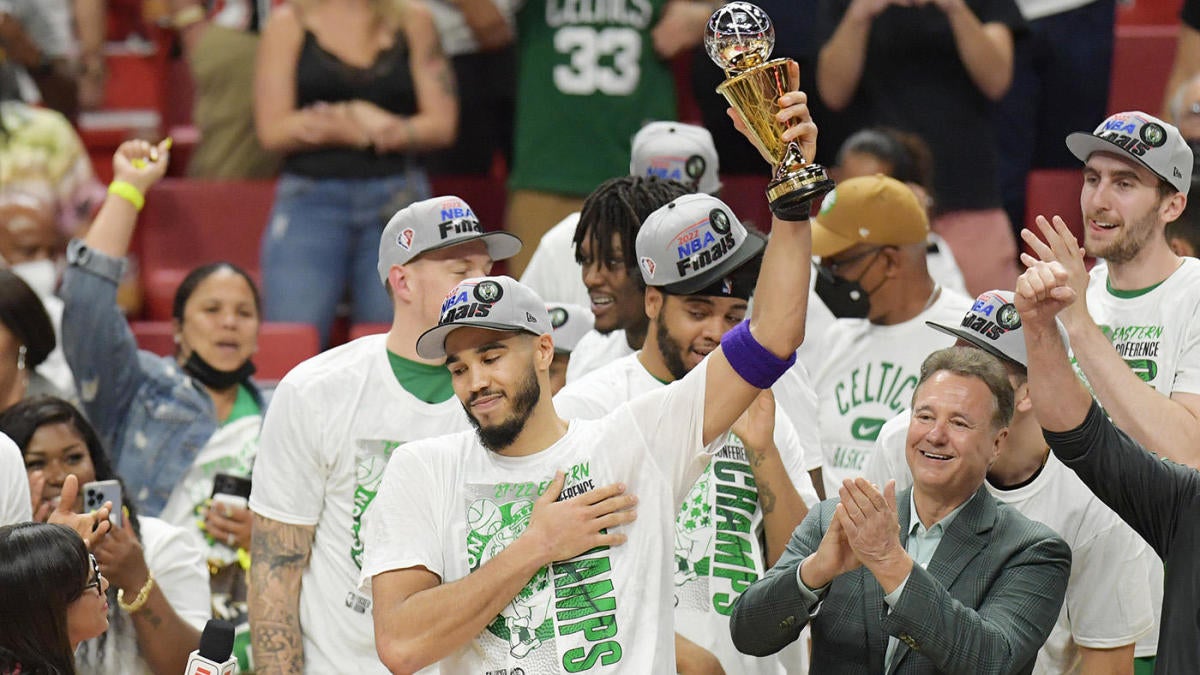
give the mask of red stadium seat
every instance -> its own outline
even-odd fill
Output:
[[[256,378],[268,382],[277,381],[299,363],[319,353],[319,336],[315,327],[307,324],[264,322],[260,328],[258,350],[253,359],[257,369]],[[140,348],[164,356],[173,354],[175,349],[173,327],[171,321],[131,321],[131,328]]]
[[[1083,242],[1080,202],[1080,191],[1082,184],[1082,175],[1080,169],[1044,169],[1031,171],[1027,180],[1027,194],[1024,226],[1038,233],[1035,221],[1037,215],[1043,215],[1048,218],[1058,215],[1064,220],[1078,241]],[[1028,247],[1022,243],[1022,249],[1028,252]]]
[[[1124,0],[1117,3],[1116,21],[1118,26],[1143,25],[1174,25],[1178,23],[1183,0]]]
[[[390,330],[391,325],[387,323],[366,323],[364,324],[355,324],[350,327],[348,335],[348,340],[354,340],[369,335],[386,333]]]
[[[770,177],[765,165],[763,174],[721,174],[722,185],[720,198],[730,206],[736,216],[745,224],[753,223],[761,232],[769,232],[771,224],[771,213],[765,195],[765,190]]]
[[[168,178],[153,188],[147,197],[137,233],[142,254],[140,276],[145,295],[146,319],[169,319],[172,299],[179,283],[190,269],[206,263],[224,260],[240,266],[258,280],[260,240],[267,223],[274,196],[274,183],[270,181],[204,181]]]
[[[1108,108],[1110,113],[1138,110],[1158,115],[1164,99],[1164,91],[1172,68],[1178,32],[1177,25],[1121,25],[1116,28],[1109,103]]]

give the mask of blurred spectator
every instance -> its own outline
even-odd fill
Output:
[[[1168,110],[1169,116],[1175,123],[1184,139],[1192,146],[1194,151],[1200,143],[1200,71],[1187,79],[1177,87],[1169,100]]]
[[[41,394],[48,394],[70,398],[74,398],[74,390],[61,390],[41,372],[41,367],[57,345],[54,326],[43,304],[35,292],[11,270],[0,268],[0,410],[6,409],[22,399]]]
[[[1169,246],[1176,256],[1200,257],[1200,200],[1188,202],[1179,218],[1165,225],[1165,235]]]
[[[571,353],[584,335],[593,330],[594,318],[590,310],[579,305],[564,303],[547,303],[547,310],[551,321],[555,352],[550,368],[550,380],[553,394],[558,392],[566,383],[566,373]]]
[[[35,103],[40,102],[72,119],[77,116],[79,108],[78,49],[72,29],[73,18],[70,0],[0,0],[0,43],[7,58],[20,68],[19,74],[23,100]]]
[[[5,562],[0,567],[0,624],[6,628],[0,632],[0,672],[7,674],[31,673],[76,673],[74,652],[81,642],[97,637],[108,629],[105,595],[109,587],[80,537],[65,526],[40,523],[22,523],[0,527],[0,558]]]
[[[193,118],[201,136],[187,166],[188,176],[210,179],[262,179],[274,177],[279,170],[279,156],[263,149],[255,133],[254,120],[254,61],[259,41],[259,33],[272,7],[282,4],[284,0],[170,0],[171,22],[180,35],[182,48],[195,84],[195,98]]]
[[[700,42],[711,6],[686,0],[654,0],[631,4],[621,12],[592,12],[543,0],[527,0],[518,13],[517,49],[519,66],[514,155],[506,228],[526,242],[521,254],[508,261],[509,274],[520,277],[538,241],[552,225],[581,208],[585,198],[605,180],[625,173],[628,143],[645,119],[672,120],[676,117],[675,84],[666,59]]]
[[[1170,103],[1174,92],[1191,77],[1200,73],[1200,0],[1184,0],[1180,18],[1180,23],[1174,62],[1164,93],[1163,110],[1167,121],[1180,126],[1181,119],[1171,116]]]
[[[968,289],[974,294],[993,287],[1010,288],[1016,279],[1016,242],[1008,220],[1001,206],[991,108],[1007,92],[1013,76],[1013,34],[1024,31],[1024,21],[1013,0],[937,0],[915,7],[899,0],[820,0],[817,20],[820,51],[816,70],[821,98],[831,109],[866,116],[871,122],[919,134],[930,145],[937,172],[933,179],[940,209],[932,227],[948,241],[963,271]]]
[[[443,49],[449,58],[458,84],[460,115],[457,138],[451,147],[429,153],[426,162],[429,172],[436,175],[485,175],[490,173],[497,153],[503,157],[506,166],[511,166],[516,81],[513,0],[434,0],[426,4],[433,15]]]
[[[81,669],[89,673],[120,675],[181,672],[191,651],[199,644],[200,631],[211,614],[211,610],[203,551],[185,530],[158,519],[140,516],[126,493],[119,525],[93,551],[101,574],[108,580],[109,630],[104,637],[86,642],[76,656]],[[116,480],[125,494],[120,477],[112,470],[106,454],[93,428],[69,402],[50,397],[38,397],[17,404],[0,415],[0,429],[21,448],[35,504],[35,520],[44,521],[59,501],[65,476],[74,475],[85,487],[89,482]],[[85,511],[82,494],[72,508],[76,511]]]
[[[1012,85],[997,105],[993,129],[999,161],[999,178],[1003,204],[1015,234],[1024,226],[1026,180],[1030,169],[1075,167],[1076,162],[1061,140],[1068,133],[1088,126],[1105,115],[1108,103],[1114,40],[1115,0],[1015,0],[1029,26],[1029,34],[1014,44]]]
[[[72,234],[90,220],[103,197],[103,187],[96,179],[89,158],[81,140],[69,121],[58,112],[31,106],[21,101],[16,71],[11,65],[0,61],[0,190],[24,192],[51,207],[56,224],[64,234]]]
[[[653,176],[682,183],[691,190],[697,190],[717,196],[721,187],[718,158],[711,133],[703,127],[675,122],[657,121],[644,125],[633,138],[629,168],[630,176]],[[569,215],[553,227],[541,238],[520,279],[546,301],[572,303],[590,307],[588,291],[582,280],[582,268],[576,258],[573,239],[579,220],[579,212]],[[740,143],[751,148],[739,134]],[[755,156],[761,165],[762,160],[755,150]]]
[[[75,396],[74,380],[61,348],[61,331],[63,303],[55,294],[58,282],[60,263],[64,261],[65,241],[54,224],[52,206],[28,194],[0,191],[0,264],[6,265],[32,289],[43,305],[53,326],[57,344],[38,368],[38,373],[48,379],[60,394],[73,400]]]
[[[283,176],[278,184],[274,209],[262,241],[262,269],[268,320],[304,322],[316,325],[326,346],[338,303],[349,293],[352,323],[385,323],[391,317],[391,304],[375,270],[380,236],[389,217],[405,206],[430,195],[429,183],[415,153],[451,144],[457,125],[457,101],[452,71],[439,45],[431,15],[424,5],[396,0],[362,0],[350,3],[307,0],[282,6],[272,13],[259,47],[256,80],[256,119],[259,139],[268,150],[284,152]]]
[[[928,146],[918,135],[885,128],[873,128],[859,131],[850,136],[838,151],[836,173],[838,180],[877,174],[887,175],[907,184],[915,193],[929,215],[936,211],[937,204],[933,189],[933,156]],[[928,238],[929,244],[926,259],[930,275],[941,285],[966,295],[966,288],[962,273],[949,246],[943,238],[931,231]]]
[[[165,173],[168,160],[165,143],[155,147],[143,141],[124,142],[113,157],[114,181],[103,207],[84,240],[71,241],[61,291],[64,302],[64,351],[79,383],[82,406],[129,486],[131,498],[141,510],[194,533],[202,519],[218,618],[245,625],[245,574],[240,565],[239,551],[249,550],[252,519],[248,509],[227,505],[212,510],[206,507],[218,472],[247,479],[254,461],[264,400],[252,378],[261,312],[258,292],[248,274],[228,263],[212,263],[190,271],[176,292],[172,310],[177,353],[169,358],[139,350],[127,323],[116,304],[117,287],[143,195]],[[244,648],[236,653],[244,670],[250,667]]]

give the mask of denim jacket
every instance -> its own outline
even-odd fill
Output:
[[[127,262],[87,248],[82,241],[73,240],[68,249],[68,264],[60,291],[64,304],[62,340],[64,353],[76,379],[82,405],[143,515],[156,517],[165,506],[169,496],[218,427],[214,404],[206,390],[182,370],[174,359],[139,350],[131,330],[116,301],[116,291]],[[263,406],[262,397],[256,385],[246,383],[255,399]]]

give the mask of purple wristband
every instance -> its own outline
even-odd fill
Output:
[[[797,355],[793,352],[788,359],[781,359],[762,346],[752,335],[749,326],[749,320],[744,320],[722,337],[721,344],[723,353],[734,370],[749,384],[759,389],[768,389],[795,363]]]

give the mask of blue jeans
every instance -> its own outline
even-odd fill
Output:
[[[315,179],[285,173],[279,180],[270,221],[263,235],[261,261],[266,320],[311,323],[319,329],[322,349],[328,346],[331,328],[339,302],[348,295],[352,323],[391,323],[393,307],[376,270],[381,232],[392,215],[409,202],[430,197],[431,188],[423,171],[412,171],[405,175],[373,179]]]

